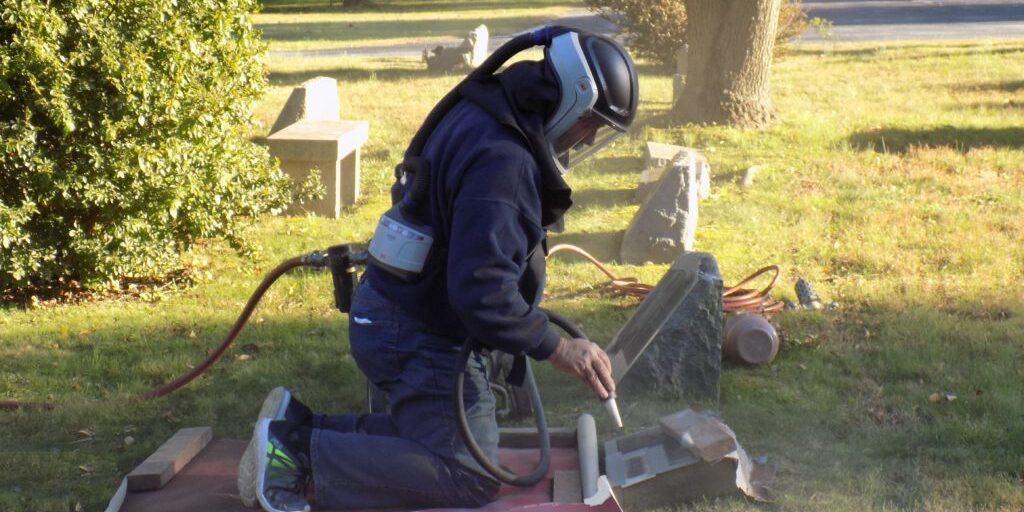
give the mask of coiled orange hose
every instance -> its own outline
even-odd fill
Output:
[[[733,286],[725,288],[723,292],[723,306],[725,312],[730,313],[745,311],[770,315],[782,309],[785,305],[780,301],[772,301],[769,294],[774,287],[781,273],[780,268],[776,265],[770,265],[760,269]],[[618,277],[594,257],[581,248],[570,244],[559,244],[548,250],[548,258],[559,252],[568,251],[581,255],[592,263],[611,280],[610,285],[613,290],[628,295],[643,298],[654,289],[653,285],[640,283],[638,279],[633,277]],[[768,285],[761,290],[741,288],[761,275],[774,270],[774,275]]]

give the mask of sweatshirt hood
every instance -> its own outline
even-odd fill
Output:
[[[547,226],[558,223],[571,205],[571,190],[552,160],[544,134],[544,123],[558,105],[560,94],[558,83],[554,74],[543,61],[522,61],[508,66],[501,74],[465,80],[459,87],[459,92],[465,99],[474,103],[495,118],[498,122],[511,128],[523,136],[541,172],[542,188],[541,195],[542,223]]]

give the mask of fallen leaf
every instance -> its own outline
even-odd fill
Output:
[[[135,439],[131,436],[126,436],[123,440],[125,446],[130,446],[135,443]]]
[[[976,396],[980,396],[984,394],[985,392],[984,390],[979,388],[980,389],[976,389],[975,392]]]
[[[929,401],[932,403],[938,403],[942,400],[942,396],[939,393],[935,392],[936,393],[932,393],[929,397]]]
[[[252,356],[248,354],[240,354],[235,358],[239,361],[246,361],[251,360]]]
[[[79,465],[77,469],[81,472],[83,476],[91,474],[94,470],[93,466],[86,464]]]

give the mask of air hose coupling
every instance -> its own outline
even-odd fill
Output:
[[[317,250],[302,256],[301,259],[302,265],[309,266],[316,268],[321,268],[326,267],[329,263],[328,253]]]

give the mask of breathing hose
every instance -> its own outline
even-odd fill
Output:
[[[460,433],[468,450],[477,462],[489,473],[500,481],[515,486],[526,487],[536,484],[547,474],[550,463],[550,437],[538,389],[528,360],[524,358],[525,370],[524,383],[534,414],[540,451],[540,459],[533,471],[524,475],[518,475],[493,463],[483,451],[474,438],[467,419],[464,400],[464,388],[465,372],[471,353],[481,345],[470,338],[462,346],[458,355],[455,371],[455,391],[453,404]],[[578,326],[562,315],[542,309],[552,323],[559,327],[574,338],[586,338],[585,334]]]

